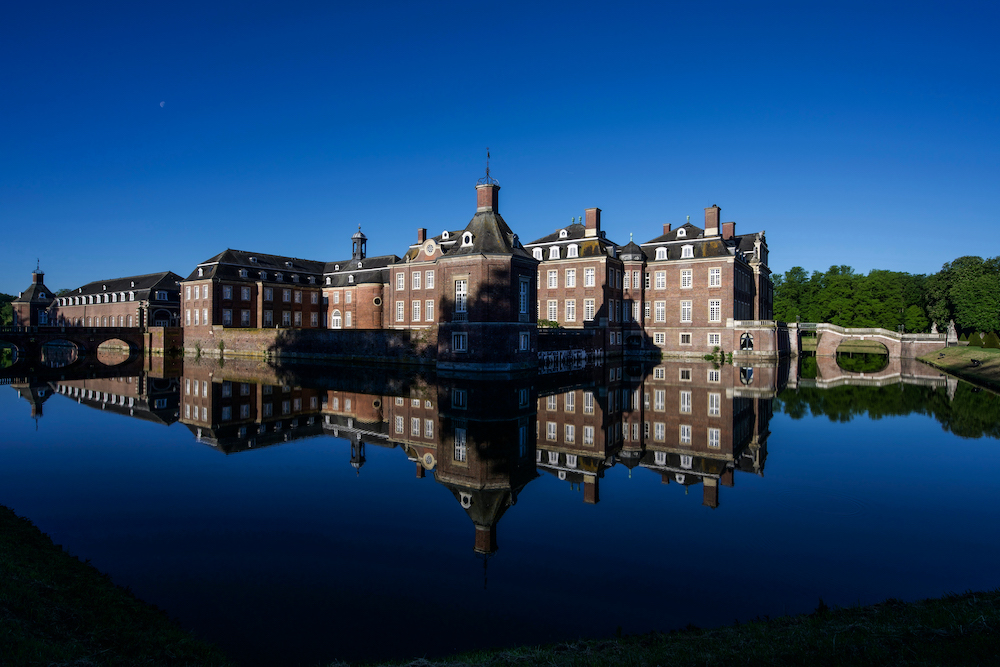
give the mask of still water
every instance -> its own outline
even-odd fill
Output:
[[[127,369],[84,378],[62,369],[0,389],[0,502],[31,520],[71,553],[86,560],[245,664],[321,664],[334,660],[432,657],[463,650],[661,630],[812,611],[818,604],[846,605],[996,587],[1000,539],[995,469],[1000,468],[1000,400],[922,367],[840,374],[809,361],[807,375],[785,367],[738,368],[701,362],[610,365],[501,380],[360,368],[270,366],[243,361],[188,360],[148,371]]]

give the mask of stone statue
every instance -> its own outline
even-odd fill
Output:
[[[958,341],[958,337],[957,332],[955,325],[954,320],[951,320],[948,325],[947,338],[947,346],[957,345]]]
[[[933,334],[937,334],[939,333],[936,322],[935,322],[933,323],[932,324],[931,333]]]

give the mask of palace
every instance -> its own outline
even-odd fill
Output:
[[[626,354],[698,356],[721,351],[756,356],[776,356],[785,352],[778,324],[771,319],[773,293],[764,232],[736,235],[734,222],[722,222],[719,206],[706,207],[704,228],[686,222],[675,229],[665,223],[662,233],[643,243],[621,245],[609,239],[601,227],[601,208],[587,208],[584,216],[542,238],[523,245],[499,212],[499,184],[488,176],[476,185],[476,211],[468,223],[431,237],[423,227],[402,255],[367,256],[367,238],[359,229],[351,238],[351,257],[336,261],[312,260],[227,249],[198,264],[185,279],[170,272],[90,283],[64,296],[53,297],[36,270],[30,287],[14,301],[16,323],[31,326],[177,327],[185,350],[244,352],[307,349],[310,356],[347,356],[344,350],[359,341],[373,350],[406,349],[444,368],[458,367],[485,370],[512,370],[537,366],[540,351],[566,348],[600,356]],[[369,332],[363,339],[345,332]],[[540,346],[540,336],[556,342]]]

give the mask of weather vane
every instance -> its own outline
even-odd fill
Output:
[[[490,157],[490,150],[488,146],[487,149],[486,174],[484,178],[482,178],[476,183],[480,185],[486,184],[499,185],[498,181],[490,176],[490,169],[489,165]]]

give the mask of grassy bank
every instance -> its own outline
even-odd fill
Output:
[[[231,663],[219,650],[196,639],[173,623],[163,612],[139,600],[91,566],[69,555],[26,519],[18,517],[8,508],[0,506],[0,665],[101,665],[116,666],[149,665],[226,665]]]
[[[877,605],[831,610],[821,603],[814,614],[758,621],[710,630],[689,629],[665,634],[657,633],[606,640],[580,641],[549,646],[472,653],[438,661],[419,660],[408,664],[414,667],[453,667],[471,665],[495,667],[544,665],[558,667],[641,666],[683,666],[808,665],[812,666],[859,665],[1000,665],[1000,590],[983,593],[970,593],[911,603],[890,600]]]
[[[919,357],[919,360],[961,378],[996,391],[1000,391],[1000,350],[986,348],[968,347],[951,347]],[[981,365],[977,367],[973,366],[972,359],[980,360]]]

